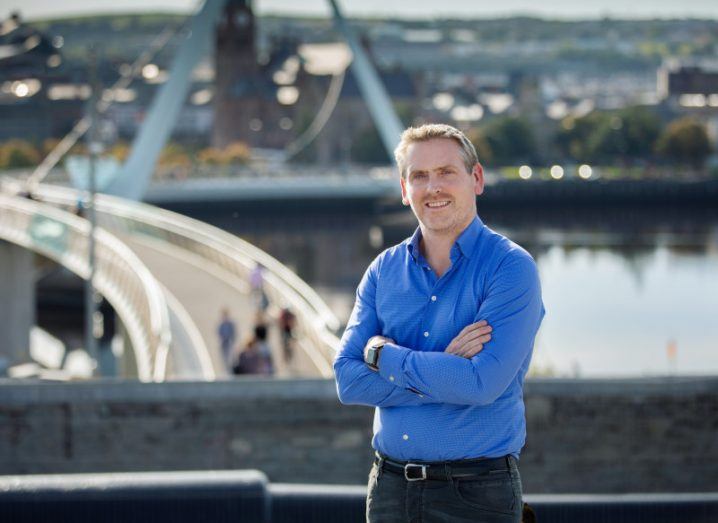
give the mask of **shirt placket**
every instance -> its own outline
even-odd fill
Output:
[[[435,324],[434,320],[438,311],[438,307],[442,289],[445,288],[449,279],[456,269],[457,264],[460,258],[460,254],[453,252],[451,258],[452,264],[440,278],[437,278],[434,272],[425,260],[423,265],[429,274],[428,284],[427,286],[429,290],[423,316],[421,322],[421,336],[422,340],[421,347],[423,351],[429,348],[431,340],[436,339],[436,335],[432,337],[431,326]]]
[[[433,270],[423,257],[418,260],[420,268],[425,274],[425,281],[428,291],[420,326],[422,334],[420,337],[420,349],[425,350],[430,347],[430,343],[432,339],[429,325],[435,324],[434,320],[438,312],[438,308],[440,301],[441,291],[447,284],[449,278],[455,271],[459,256],[455,253],[452,254],[452,264],[446,272],[438,279]],[[401,439],[403,443],[412,445],[410,425],[414,419],[402,413],[399,424],[402,428],[401,433]]]

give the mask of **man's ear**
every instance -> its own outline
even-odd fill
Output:
[[[406,183],[406,182],[405,178],[401,175],[400,176],[400,180],[402,199],[402,203],[403,205],[408,206],[409,204],[409,200],[407,196]]]
[[[484,190],[484,171],[482,166],[478,161],[472,169],[471,174],[474,180],[474,190],[476,195],[481,195]]]

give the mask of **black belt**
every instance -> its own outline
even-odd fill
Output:
[[[497,458],[486,458],[441,462],[405,462],[386,457],[376,453],[374,463],[378,465],[380,469],[400,474],[408,481],[431,480],[440,480],[447,481],[453,478],[470,478],[496,471],[498,472],[510,470],[512,460],[516,459],[509,455]]]

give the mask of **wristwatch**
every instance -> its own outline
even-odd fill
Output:
[[[381,349],[383,348],[386,342],[385,340],[379,340],[368,348],[366,352],[365,362],[372,370],[378,371],[378,362]]]

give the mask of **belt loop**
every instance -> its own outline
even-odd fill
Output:
[[[377,466],[380,471],[383,467],[385,459],[384,458],[379,452],[376,452],[375,454],[378,460]]]
[[[446,478],[447,481],[451,481],[452,479],[452,472],[451,467],[447,461],[444,465],[444,471]]]

